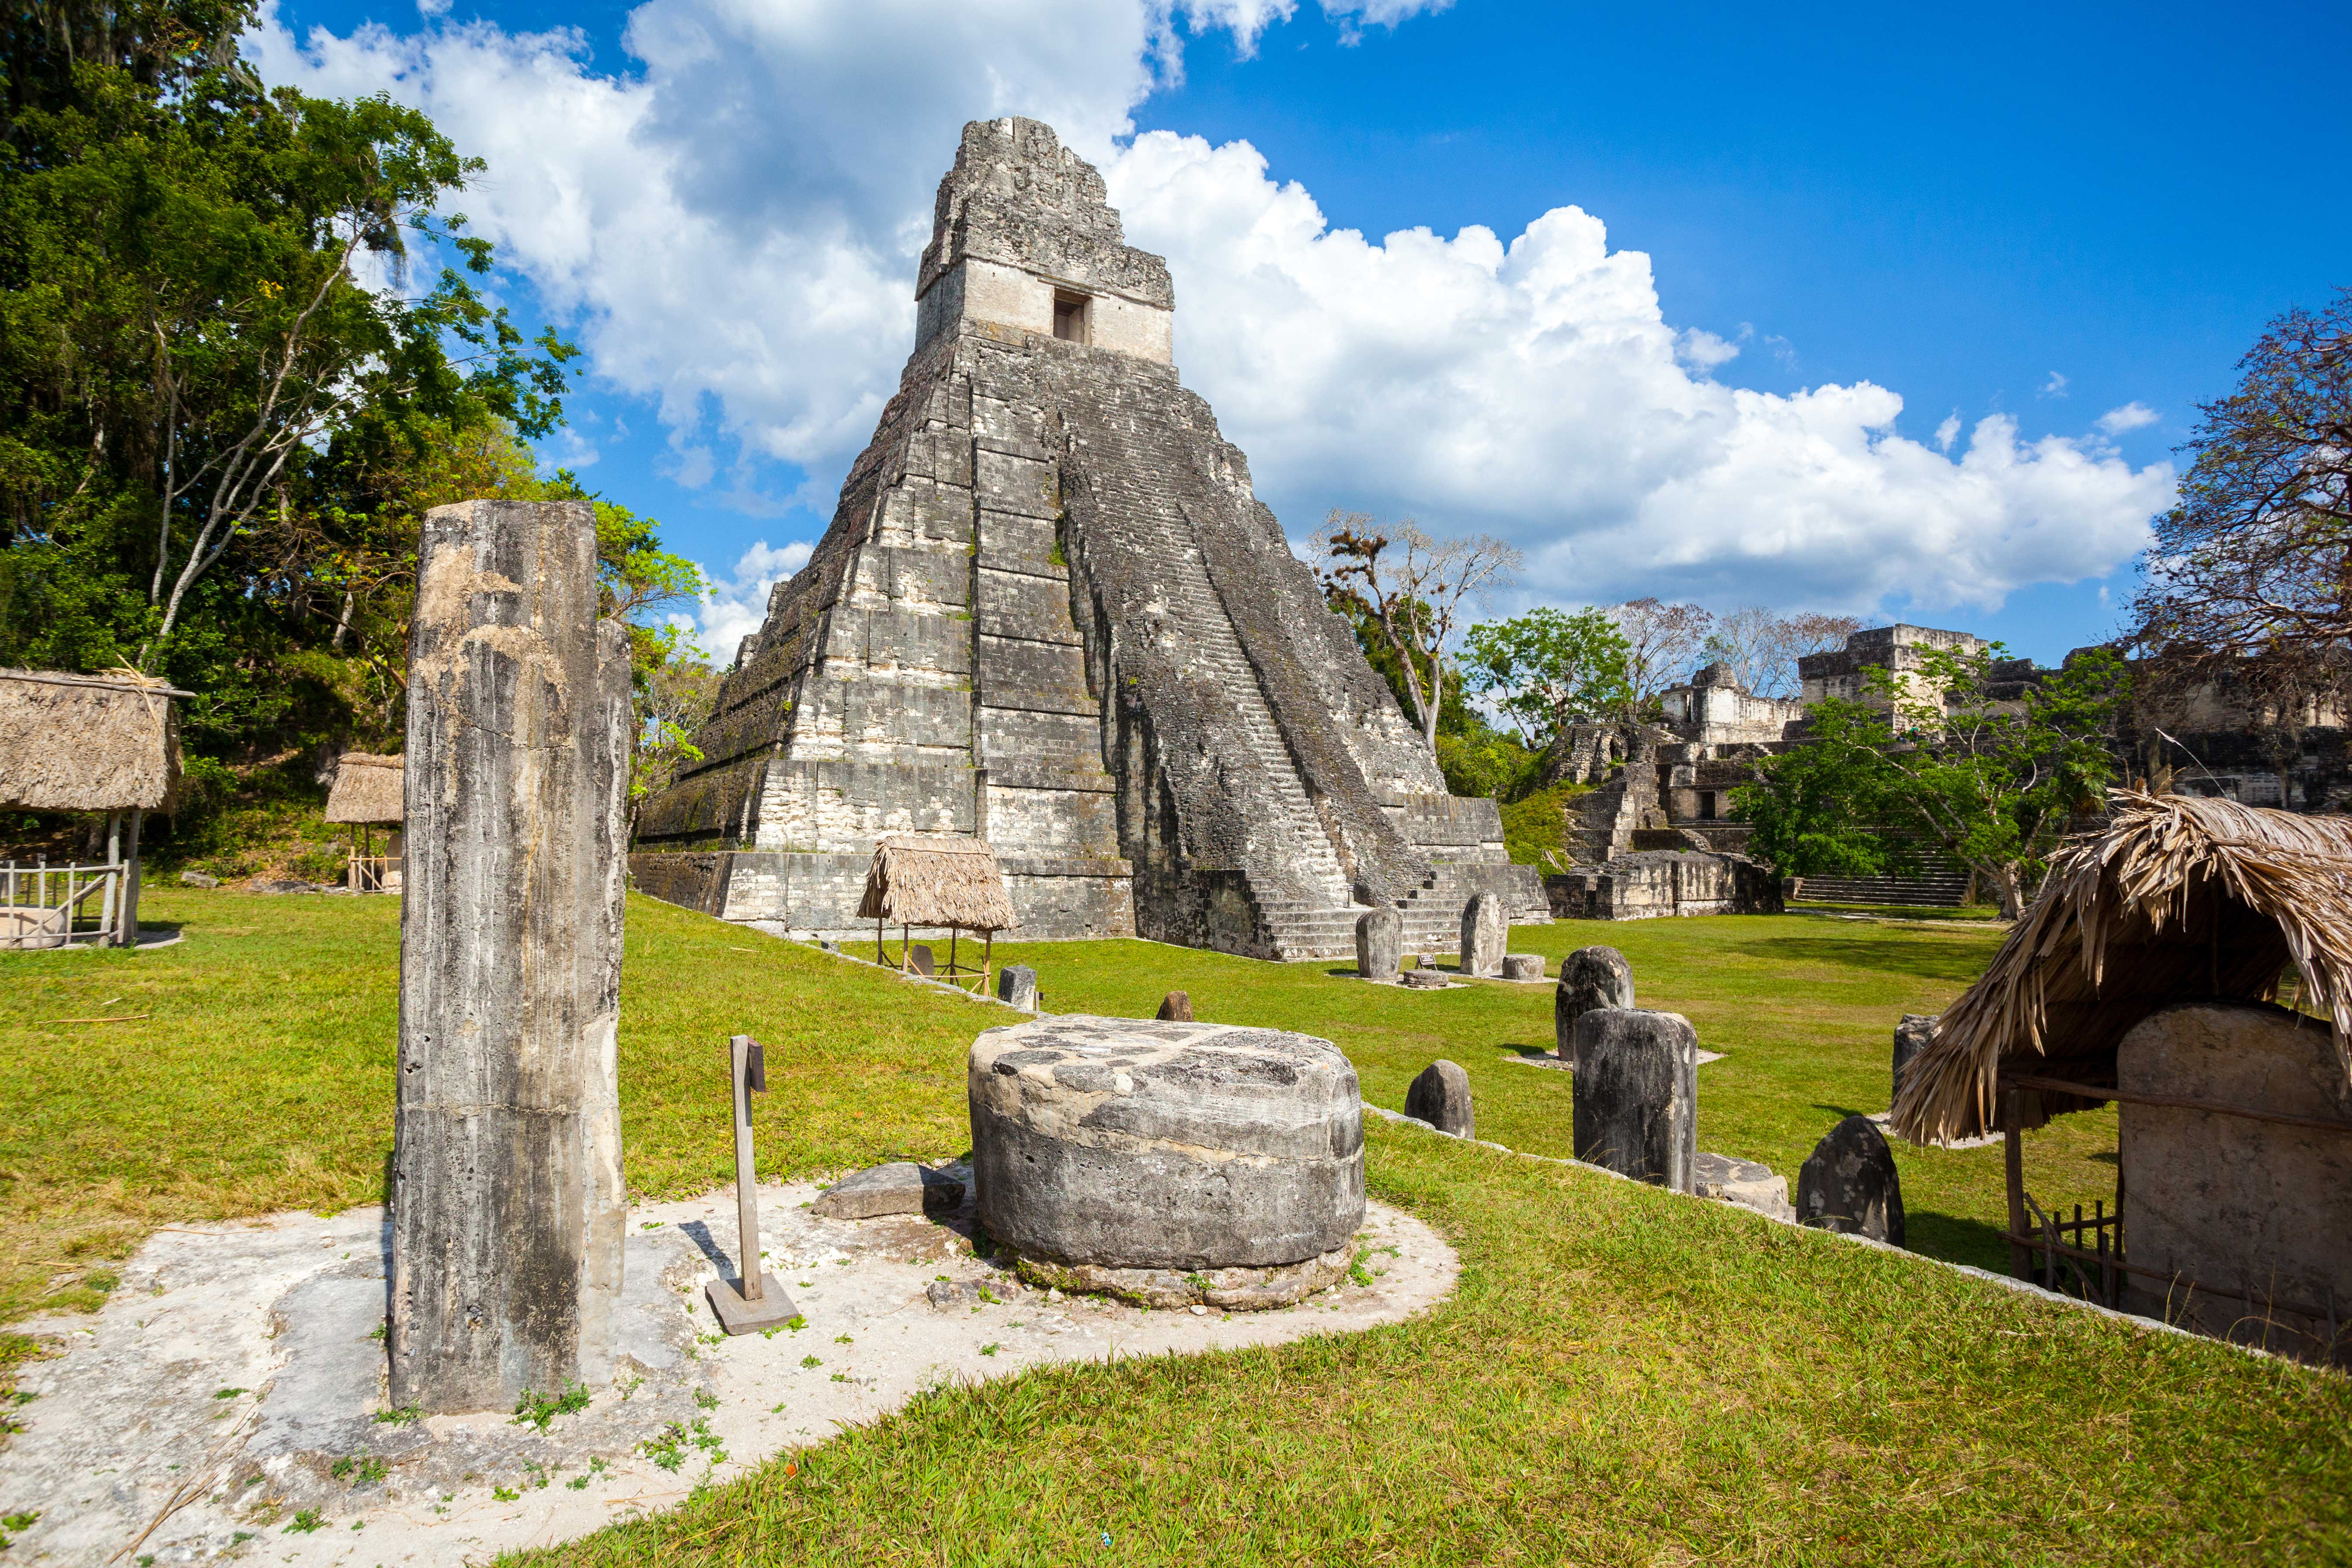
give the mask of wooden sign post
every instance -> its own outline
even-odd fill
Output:
[[[765,1091],[763,1047],[750,1036],[739,1035],[730,1038],[730,1050],[739,1219],[738,1280],[732,1284],[721,1278],[707,1283],[706,1294],[729,1335],[772,1328],[798,1315],[798,1311],[779,1283],[764,1270],[761,1258],[757,1206],[757,1186],[750,1095]]]

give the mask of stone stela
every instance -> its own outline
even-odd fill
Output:
[[[1136,936],[1265,958],[1353,957],[1356,921],[1368,906],[1398,909],[1413,951],[1452,946],[1465,902],[1485,891],[1520,921],[1549,919],[1538,873],[1508,862],[1495,801],[1449,795],[1435,759],[1254,492],[1248,463],[1172,365],[1174,294],[1163,259],[1128,246],[1099,174],[1034,120],[972,121],[938,192],[935,232],[919,265],[915,348],[869,446],[850,468],[832,525],[803,570],[775,588],[761,632],[745,639],[696,744],[704,760],[643,806],[632,868],[642,891],[778,934],[847,942],[875,842],[889,833],[971,834],[993,846],[1023,932],[1031,940]]]
[[[406,774],[407,867],[402,931],[389,1348],[392,1404],[436,1413],[510,1408],[526,1389],[550,1394],[610,1375],[614,1317],[621,1300],[625,1214],[616,1070],[626,792],[631,743],[630,663],[625,629],[598,616],[594,517],[587,503],[475,501],[432,510],[423,521],[408,677]]]

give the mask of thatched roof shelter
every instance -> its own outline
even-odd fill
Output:
[[[982,838],[942,836],[893,836],[878,841],[856,917],[904,927],[943,927],[990,932],[1013,928],[1018,923],[992,847]]]
[[[2302,1007],[2331,1021],[2337,1065],[2352,1081],[2352,817],[2305,816],[2220,800],[2116,791],[2108,829],[2063,847],[2033,904],[2011,931],[1983,976],[1940,1016],[1934,1038],[1906,1067],[1891,1121],[1900,1135],[1927,1143],[1978,1135],[2000,1124],[2000,1080],[2022,1076],[2084,1085],[2081,1094],[2044,1086],[2020,1093],[2021,1125],[2105,1103],[2115,1087],[2117,1045],[2132,1027],[2158,1009],[2187,1001],[2272,1001],[2290,963],[2300,973]]]
[[[173,698],[192,696],[160,680],[131,674],[102,677],[53,671],[0,670],[0,808],[42,811],[117,811],[169,809],[175,802],[183,771]]]
[[[404,762],[402,756],[348,752],[339,757],[324,815],[328,823],[362,825],[401,824],[404,819]]]

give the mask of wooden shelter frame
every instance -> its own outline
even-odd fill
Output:
[[[988,994],[992,963],[993,928],[946,924],[921,926],[927,932],[943,929],[950,934],[950,952],[944,969],[939,968],[934,955],[934,969],[927,977],[968,989],[983,997]],[[887,953],[885,921],[877,919],[877,962],[905,973],[920,973],[913,967],[911,936],[914,926],[902,924],[899,955],[895,962]],[[984,938],[983,956],[977,968],[960,963],[957,944],[960,934],[968,930]]]

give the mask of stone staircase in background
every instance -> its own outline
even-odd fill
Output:
[[[1159,584],[1172,616],[1188,634],[1181,656],[1187,672],[1202,676],[1232,707],[1236,732],[1269,778],[1278,810],[1273,821],[1252,821],[1247,873],[1264,939],[1275,956],[1284,960],[1354,954],[1354,923],[1363,909],[1352,903],[1350,886],[1223,606],[1210,581],[1197,539],[1167,526],[1161,530],[1159,556],[1170,568]]]

